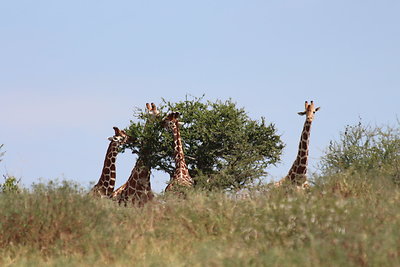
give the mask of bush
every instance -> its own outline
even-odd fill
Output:
[[[323,175],[329,175],[337,173],[352,171],[354,172],[373,173],[377,174],[376,176],[384,175],[389,175],[395,183],[400,183],[400,128],[390,127],[366,126],[359,122],[358,124],[345,127],[345,132],[341,132],[338,141],[331,141],[324,155],[321,160],[320,167]]]
[[[20,179],[18,179],[13,176],[7,176],[3,175],[4,180],[5,180],[3,184],[0,184],[0,192],[3,193],[16,193],[20,192],[20,186],[19,188]]]

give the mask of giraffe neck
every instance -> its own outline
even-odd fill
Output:
[[[296,159],[293,164],[289,172],[287,177],[288,177],[290,181],[299,185],[303,183],[306,178],[308,159],[309,146],[309,142],[311,126],[311,122],[310,122],[306,120],[302,131],[300,140],[299,145],[298,153]]]
[[[181,168],[187,169],[187,166],[185,160],[182,142],[178,124],[176,125],[173,130],[174,144],[174,157],[177,169],[183,169]]]
[[[166,190],[170,190],[171,189],[171,185],[174,183],[185,186],[191,186],[193,185],[193,181],[189,173],[187,165],[185,159],[183,148],[178,122],[176,122],[172,130],[173,130],[174,144],[174,154],[175,164],[176,166],[174,174],[170,183],[167,187]]]
[[[97,184],[94,186],[93,191],[94,191],[101,196],[107,196],[109,197],[112,193],[114,189],[116,176],[116,160],[118,153],[119,146],[117,142],[111,141],[107,150],[106,156],[104,162],[101,176]]]

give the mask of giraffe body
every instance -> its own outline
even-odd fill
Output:
[[[308,160],[309,150],[309,143],[311,127],[315,112],[319,110],[321,107],[315,108],[312,100],[310,104],[306,101],[305,104],[305,111],[297,113],[300,115],[306,115],[306,118],[301,135],[298,149],[298,153],[296,158],[286,177],[275,183],[275,186],[280,186],[284,183],[289,183],[295,185],[300,189],[308,188],[307,173]]]
[[[143,151],[140,151],[139,156],[129,178],[128,178],[127,182],[120,187],[112,194],[112,198],[120,203],[124,203],[126,205],[130,198],[135,206],[136,205],[143,206],[146,202],[150,201],[155,197],[151,189],[150,177],[151,173],[151,166],[149,165],[147,152]],[[159,113],[154,103],[150,104],[146,103],[147,111],[153,118],[159,115]],[[146,125],[148,122],[146,120]]]
[[[102,197],[110,197],[114,189],[116,177],[116,159],[119,152],[120,146],[124,144],[128,141],[129,137],[123,130],[119,130],[117,127],[113,127],[115,134],[113,137],[107,138],[111,141],[109,145],[107,150],[106,155],[103,166],[102,173],[97,184],[91,190],[93,194]]]
[[[173,112],[167,116],[164,120],[164,124],[166,128],[172,131],[174,139],[174,151],[175,167],[175,171],[171,178],[170,182],[164,191],[170,191],[176,185],[187,187],[193,187],[194,182],[190,175],[185,159],[181,137],[179,128],[181,123],[178,121],[180,114],[177,112]]]
[[[139,158],[136,163],[127,182],[118,189],[112,194],[112,198],[116,199],[120,204],[123,203],[126,205],[131,198],[133,204],[136,205],[143,206],[146,202],[150,201],[155,197],[151,189],[150,178],[151,170],[142,159]]]

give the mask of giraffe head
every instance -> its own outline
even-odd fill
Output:
[[[165,119],[164,117],[163,123],[164,127],[169,130],[173,130],[176,125],[181,125],[184,123],[180,122],[179,121],[180,113],[178,112],[171,112]]]
[[[113,127],[114,131],[115,131],[115,135],[111,137],[108,138],[108,140],[114,142],[118,143],[118,145],[122,145],[126,143],[127,143],[130,138],[126,133],[124,130],[121,130],[117,127]]]
[[[306,119],[308,122],[312,122],[314,118],[314,114],[321,108],[319,107],[315,108],[313,101],[312,100],[309,104],[306,100],[305,102],[305,111],[301,112],[298,112],[298,114],[302,116],[305,115],[306,115]]]

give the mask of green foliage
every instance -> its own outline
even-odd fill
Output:
[[[4,180],[5,180],[3,184],[0,184],[0,192],[3,193],[16,193],[20,192],[19,184],[20,180],[13,176],[7,176],[3,175]]]
[[[324,174],[329,175],[329,174],[343,172],[351,170],[358,172],[375,172],[386,173],[391,176],[396,183],[400,183],[400,128],[388,127],[374,127],[362,125],[361,122],[356,125],[346,127],[344,132],[340,133],[340,137],[338,141],[331,141],[324,156],[322,158],[320,166]]]
[[[280,157],[283,144],[276,132],[275,126],[271,123],[267,125],[266,120],[261,117],[261,121],[251,120],[243,108],[238,108],[235,103],[230,100],[213,102],[205,101],[201,98],[194,98],[174,103],[164,100],[159,109],[161,113],[159,118],[146,124],[142,122],[132,122],[126,132],[138,140],[135,144],[126,145],[135,152],[145,154],[150,150],[151,167],[173,174],[174,169],[173,148],[173,138],[171,133],[162,128],[161,120],[171,111],[180,112],[181,116],[180,121],[185,124],[180,128],[188,168],[197,185],[203,188],[239,188],[265,174],[265,169],[268,165],[277,163]],[[143,121],[149,116],[141,112],[136,112],[136,118]]]
[[[0,194],[0,208],[2,216],[0,223],[0,265],[51,266],[119,266],[126,265],[147,266],[326,266],[377,266],[400,266],[400,206],[400,191],[390,183],[368,183],[363,180],[372,178],[341,173],[313,187],[308,193],[296,192],[289,193],[279,189],[257,188],[249,191],[244,199],[219,192],[188,192],[185,201],[173,195],[162,196],[159,202],[150,203],[143,208],[131,207],[127,208],[119,207],[116,203],[103,199],[94,199],[88,196],[76,185],[65,182],[61,183],[37,184],[29,191],[24,191],[17,195]],[[337,182],[342,183],[347,179],[347,190],[354,193],[345,195],[337,190]],[[382,176],[382,181],[389,181],[390,177]]]

